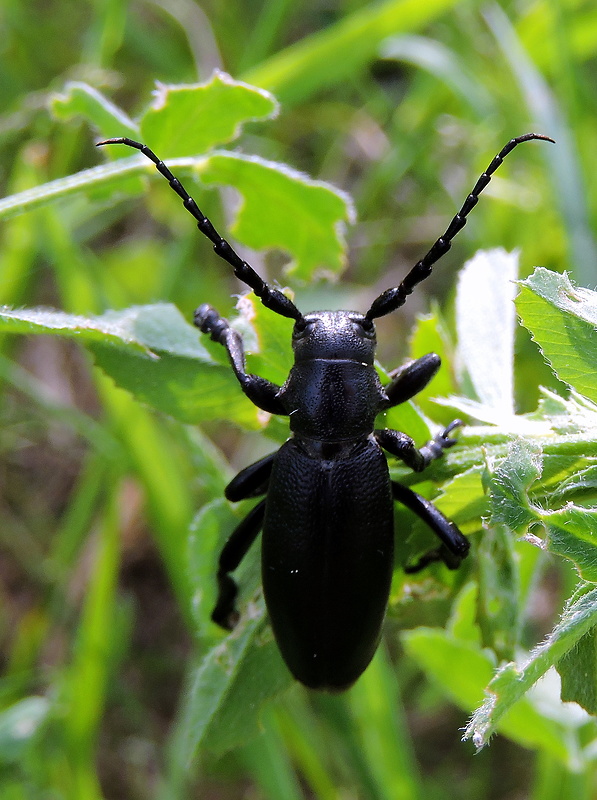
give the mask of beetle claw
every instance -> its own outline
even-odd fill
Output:
[[[457,444],[457,439],[450,437],[449,434],[454,430],[463,426],[464,423],[460,420],[456,419],[449,424],[443,431],[434,438],[434,442],[442,447],[442,449],[451,447]]]

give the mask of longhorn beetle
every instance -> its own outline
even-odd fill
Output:
[[[439,546],[405,569],[414,573],[433,561],[443,561],[450,570],[458,567],[469,551],[469,541],[431,502],[390,478],[384,449],[418,473],[456,442],[450,435],[462,422],[455,420],[420,449],[402,431],[374,428],[377,414],[412,398],[426,386],[440,367],[440,357],[431,353],[394,372],[388,385],[382,386],[374,366],[376,340],[374,320],[399,309],[416,286],[431,274],[433,266],[448,250],[497,168],[517,144],[536,139],[554,142],[547,136],[530,133],[511,139],[489,165],[444,233],[397,287],[389,288],[375,299],[366,314],[352,311],[319,311],[303,314],[285,294],[264,282],[216,230],[168,167],[145,145],[127,138],[111,138],[97,145],[124,144],[138,150],[154,163],[214,246],[214,250],[273,312],[294,320],[292,343],[295,361],[283,387],[246,371],[242,337],[212,306],[205,304],[196,309],[193,324],[225,348],[241,389],[256,406],[270,413],[288,416],[292,435],[278,450],[242,470],[227,486],[224,494],[230,502],[262,497],[229,537],[220,555],[217,577],[219,592],[212,619],[224,629],[232,629],[240,618],[234,606],[238,588],[231,575],[262,530],[262,580],[265,599],[274,634],[283,657],[293,675],[309,688],[341,691],[351,686],[367,667],[377,647],[388,600],[393,566],[393,500],[398,500],[424,521],[440,540]]]

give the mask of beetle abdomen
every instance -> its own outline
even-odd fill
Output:
[[[376,442],[369,437],[353,445],[349,455],[331,460],[310,458],[295,439],[288,440],[276,456],[268,493],[262,545],[262,567],[265,598],[275,636],[286,663],[297,679],[309,687],[337,691],[349,687],[366,668],[377,647],[389,594],[393,563],[393,505],[386,459]]]

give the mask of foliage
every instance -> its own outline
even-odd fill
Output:
[[[56,3],[29,33],[22,4],[6,3],[5,61],[0,76],[7,106],[0,123],[6,198],[0,201],[2,328],[3,427],[2,580],[0,712],[0,786],[3,798],[54,798],[239,796],[248,775],[262,797],[503,797],[515,790],[543,798],[593,797],[595,746],[595,592],[596,294],[579,286],[594,284],[593,186],[584,187],[582,163],[595,149],[590,68],[597,46],[593,11],[587,3],[490,5],[482,16],[472,3],[387,0],[377,5],[350,3],[327,20],[320,4],[244,3],[206,4],[215,40],[203,18],[182,26],[173,12],[115,2],[81,7],[85,21]],[[151,163],[123,147],[92,149],[93,139],[124,135],[147,141],[185,183],[220,231],[245,247],[283,255],[247,255],[261,273],[279,277],[281,259],[300,307],[360,307],[399,278],[428,247],[481,171],[509,136],[534,128],[557,138],[558,146],[522,145],[495,177],[454,248],[401,314],[378,323],[382,362],[391,370],[401,359],[438,351],[445,365],[435,381],[411,404],[392,410],[380,423],[407,431],[418,443],[458,414],[469,420],[453,450],[421,478],[392,463],[394,475],[428,496],[472,538],[474,554],[455,575],[438,565],[413,580],[400,567],[429,547],[428,531],[397,508],[398,554],[385,641],[364,677],[343,697],[312,696],[292,683],[270,635],[260,595],[257,552],[240,569],[242,620],[228,637],[211,624],[216,554],[243,512],[220,499],[231,471],[274,449],[288,434],[284,422],[256,412],[233,381],[223,351],[189,325],[193,306],[207,300],[231,317],[231,272],[210,250]],[[250,369],[280,383],[288,373],[290,324],[242,295],[233,321],[250,344]],[[454,303],[412,320],[427,291],[441,296],[463,253],[483,247],[459,274]],[[479,748],[497,731],[494,745],[473,758],[474,746],[456,744],[468,717],[466,735]],[[347,234],[351,245],[351,271],[331,289],[324,281],[346,269]],[[351,199],[324,179],[351,190],[361,221],[355,229]],[[534,778],[519,745],[537,754]],[[62,41],[50,65],[46,39]],[[143,103],[156,76],[161,80],[150,103]],[[575,280],[553,271],[565,264]],[[96,367],[71,343],[80,342]],[[305,35],[292,44],[293,27]]]

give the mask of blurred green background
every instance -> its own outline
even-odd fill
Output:
[[[53,337],[0,339],[0,489],[0,797],[57,799],[220,798],[553,798],[591,797],[591,774],[565,769],[548,757],[499,737],[479,755],[458,739],[468,714],[453,706],[399,650],[397,627],[442,623],[448,612],[441,599],[410,606],[389,621],[388,647],[347,699],[310,696],[297,686],[264,711],[262,736],[222,756],[202,752],[188,770],[176,762],[176,728],[184,710],[184,687],[197,646],[181,598],[187,578],[177,573],[193,513],[221,490],[226,477],[272,448],[255,433],[241,435],[234,425],[207,425],[207,436],[141,407],[92,366],[88,355],[71,342]],[[4,0],[0,5],[0,184],[3,197],[100,163],[93,132],[84,123],[56,121],[48,111],[49,98],[69,81],[86,81],[134,116],[149,103],[156,81],[171,84],[207,80],[215,67],[272,92],[282,104],[276,120],[248,125],[238,145],[241,151],[284,162],[353,196],[358,218],[348,231],[348,266],[339,283],[292,284],[300,307],[366,307],[373,297],[399,280],[442,231],[495,153],[512,137],[533,129],[557,139],[557,147],[525,145],[509,158],[450,252],[401,313],[380,322],[380,359],[391,369],[404,359],[413,318],[436,298],[448,314],[455,271],[478,247],[520,248],[523,276],[538,264],[569,273],[584,286],[597,285],[597,255],[593,238],[597,189],[591,178],[597,143],[597,9],[591,0],[544,0],[492,3],[452,0],[407,0],[379,3],[270,0],[35,2]],[[188,318],[197,304],[208,301],[227,314],[240,288],[160,182],[151,183],[151,214],[142,201],[99,205],[80,197],[4,221],[0,230],[0,302],[8,305],[49,306],[83,314],[157,301],[173,301]],[[537,353],[521,338],[517,392],[521,411],[535,408],[538,384],[554,382]],[[567,575],[550,571],[528,619],[530,645],[550,628]],[[235,195],[202,191],[201,207],[225,232]],[[284,283],[281,254],[251,253],[250,260],[262,275]]]

